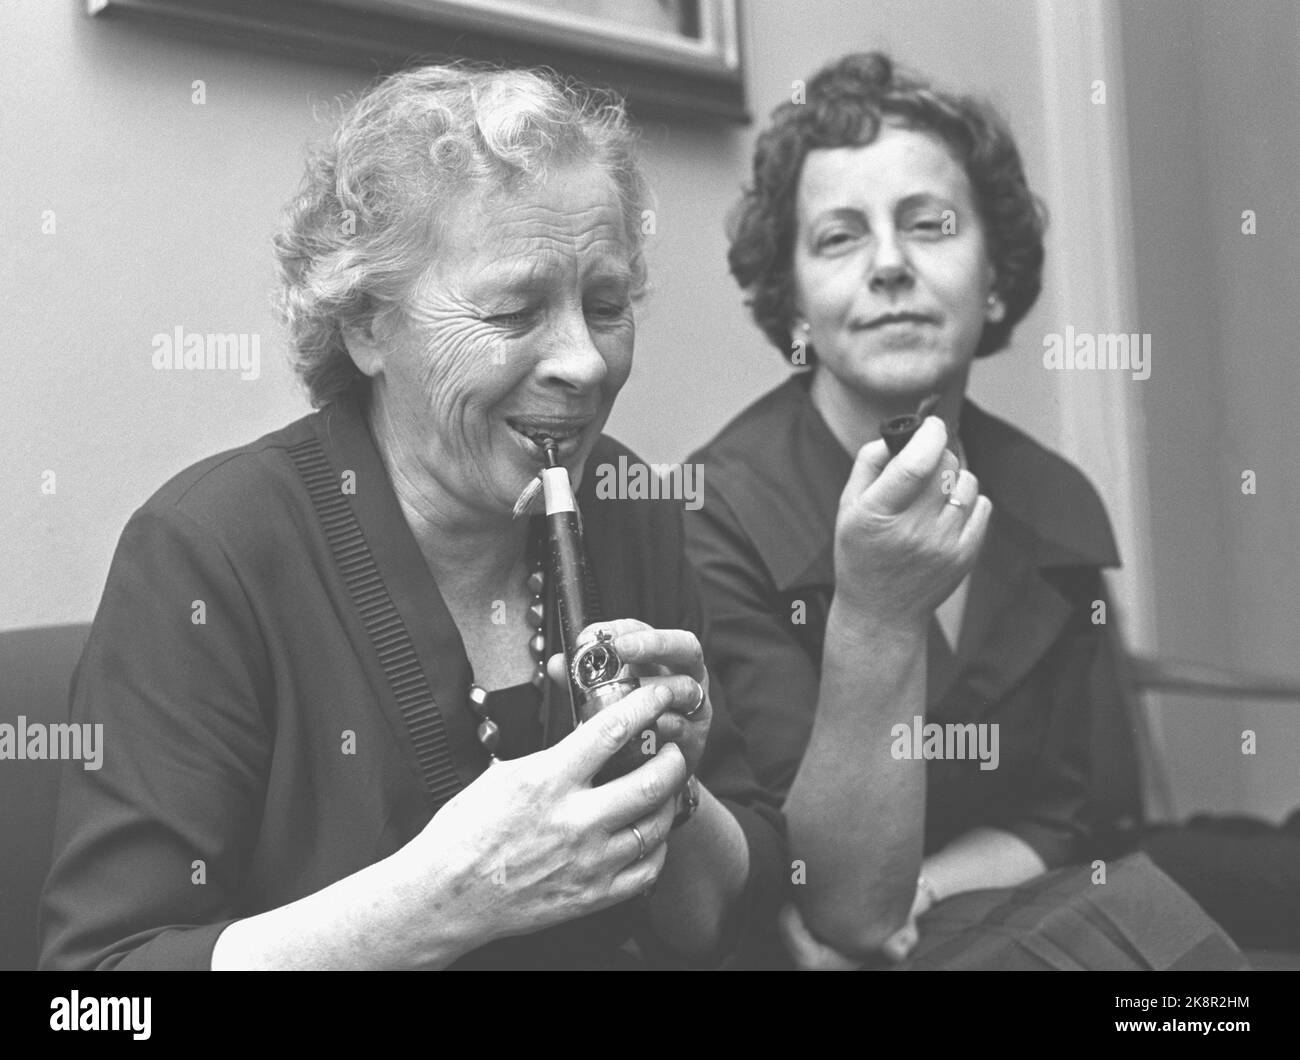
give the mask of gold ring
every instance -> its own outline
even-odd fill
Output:
[[[642,834],[636,825],[631,825],[631,829],[638,843],[638,850],[637,861],[642,860],[646,853],[646,845]]]

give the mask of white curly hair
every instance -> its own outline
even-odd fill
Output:
[[[346,111],[327,143],[310,153],[301,189],[285,210],[274,242],[280,280],[275,304],[289,332],[293,363],[315,406],[325,405],[365,379],[351,360],[342,336],[345,327],[366,325],[401,304],[437,248],[438,220],[447,206],[474,186],[509,190],[541,183],[555,166],[590,163],[608,173],[618,190],[633,265],[634,298],[645,290],[643,213],[650,199],[622,102],[616,96],[563,80],[546,70],[509,70],[453,63],[412,68],[386,77],[364,92]]]

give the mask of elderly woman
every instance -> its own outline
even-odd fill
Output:
[[[1089,618],[1106,593],[1102,571],[1118,562],[1110,525],[1096,493],[1079,471],[964,396],[974,361],[1003,349],[1040,292],[1044,219],[1007,128],[985,105],[936,90],[877,53],[849,55],[820,72],[807,86],[806,102],[780,105],[757,143],[752,181],[733,219],[730,264],[768,341],[807,367],[741,413],[700,453],[712,499],[687,522],[716,639],[712,676],[727,692],[760,780],[784,796],[793,856],[806,862],[806,882],[782,917],[783,937],[800,965],[822,966],[880,951],[901,958],[916,941],[915,920],[935,902],[962,892],[1020,884],[1078,856],[1088,828],[1089,718],[1099,698],[1116,695],[1105,630]],[[902,553],[884,546],[903,534],[925,547],[944,534],[968,535],[975,566],[926,583]],[[936,415],[889,464],[880,425],[931,403]],[[911,682],[879,690],[882,659],[912,659]],[[904,510],[886,494],[895,468],[925,498]],[[937,744],[925,737],[927,722],[943,727]],[[946,736],[959,724],[964,749]]]
[[[780,815],[753,779],[717,691],[711,698],[699,643],[700,609],[673,505],[596,499],[586,469],[628,453],[600,433],[633,360],[634,306],[644,282],[640,219],[646,196],[620,107],[537,74],[433,66],[397,74],[363,95],[314,162],[277,238],[283,305],[300,371],[318,412],[180,473],[132,516],[119,545],[73,691],[73,720],[105,725],[103,769],[65,774],[53,864],[43,899],[43,965],[54,968],[619,967],[641,959],[710,962],[733,946],[752,917],[774,914],[786,865]],[[597,589],[623,657],[639,667],[643,687],[575,730],[568,698],[547,676],[545,660],[560,648],[536,518],[513,518],[512,507],[542,464],[541,436],[550,435],[575,482]],[[653,758],[603,785],[592,780],[622,743],[654,726]]]

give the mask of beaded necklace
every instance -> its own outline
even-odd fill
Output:
[[[545,602],[546,577],[544,570],[545,549],[538,535],[530,533],[529,548],[531,570],[527,577],[526,586],[531,598],[526,614],[529,627],[533,630],[528,642],[535,669],[529,681],[539,692],[543,693],[547,675],[546,671]],[[487,752],[492,763],[498,762],[496,751],[500,743],[500,726],[490,715],[487,708],[488,692],[471,677],[467,695],[471,710],[479,722],[477,729],[478,740]]]

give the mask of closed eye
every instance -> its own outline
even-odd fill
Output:
[[[532,317],[532,310],[518,310],[509,313],[497,314],[484,318],[486,322],[499,326],[509,328],[517,328],[526,325]]]
[[[626,303],[614,302],[600,302],[598,303],[589,303],[585,310],[588,315],[605,320],[615,320],[622,319],[626,314],[629,307]]]

